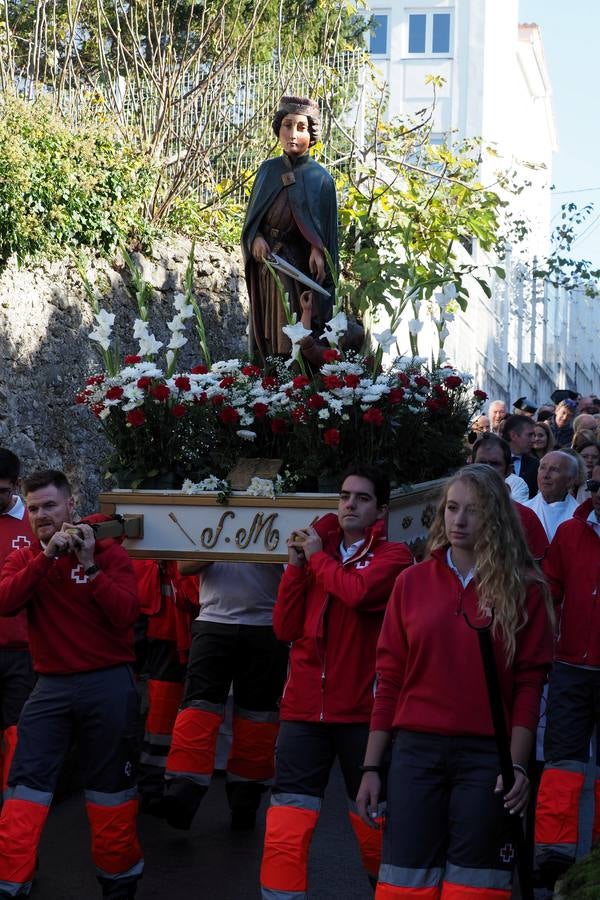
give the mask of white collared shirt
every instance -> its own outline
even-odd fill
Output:
[[[25,506],[23,500],[17,495],[13,495],[14,502],[12,507],[2,515],[10,516],[20,521],[23,520],[25,512]]]
[[[451,547],[448,547],[447,552],[447,563],[450,568],[457,576],[462,584],[463,588],[466,588],[474,576],[474,568],[470,569],[464,577],[456,567],[453,561],[451,551]]]
[[[540,491],[532,499],[522,504],[527,506],[535,512],[543,526],[550,542],[552,540],[559,526],[573,516],[578,506],[577,502],[571,494],[567,494],[564,500],[551,503],[546,503]]]
[[[365,539],[359,539],[359,540],[350,545],[347,549],[345,546],[343,540],[341,541],[339,549],[340,554],[342,558],[342,562],[345,563],[349,559],[355,555],[358,551],[365,543]]]
[[[600,521],[594,509],[592,509],[586,521],[590,524],[595,531],[600,538]]]

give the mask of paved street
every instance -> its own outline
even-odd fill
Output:
[[[222,776],[217,776],[189,834],[178,832],[161,822],[146,816],[140,817],[140,833],[146,860],[146,872],[138,894],[139,900],[259,900],[258,877],[264,825],[264,808],[255,832],[250,834],[233,834],[229,829],[229,819]],[[40,865],[32,896],[37,900],[94,900],[101,892],[94,878],[89,848],[89,834],[81,794],[74,794],[55,806],[50,815],[40,849]],[[312,900],[370,900],[372,893],[360,864],[358,852],[348,821],[341,777],[336,770],[333,775],[313,844],[310,875]]]

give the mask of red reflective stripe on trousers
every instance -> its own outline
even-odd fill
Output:
[[[600,839],[600,779],[596,779],[594,786],[594,795],[595,807],[592,834],[592,842],[594,846]]]
[[[46,805],[19,799],[7,799],[3,805],[0,820],[0,881],[12,882],[22,884],[31,881],[35,869],[38,846],[49,809]]]
[[[510,898],[512,893],[510,889],[506,890],[473,886],[468,886],[447,882],[442,883],[441,900],[504,900],[504,898]]]
[[[257,722],[234,715],[233,720],[233,733],[232,748],[226,771],[245,779],[264,782],[272,778],[274,773],[274,750],[279,727],[277,723],[267,722]]]
[[[400,900],[400,898],[415,898],[415,900],[437,900],[440,896],[440,886],[419,888],[413,887],[400,887],[378,882],[376,889],[375,896],[375,900]]]
[[[2,770],[1,774],[2,780],[2,791],[6,790],[8,778],[17,743],[17,726],[13,725],[6,728],[3,733],[2,746]]]
[[[584,774],[557,769],[547,768],[543,772],[536,804],[535,837],[536,844],[578,844],[578,835],[579,803],[584,782]]]
[[[169,772],[174,773],[178,772],[204,774],[211,776],[214,768],[215,749],[218,731],[222,721],[222,716],[202,710],[186,708],[177,715],[173,731],[170,751],[168,755],[166,767]]]
[[[294,892],[306,891],[309,847],[319,814],[315,811],[283,806],[272,806],[267,810],[265,840],[261,868],[261,885],[267,889]]]
[[[166,682],[155,680],[148,680],[148,694],[149,708],[146,720],[146,731],[151,734],[170,735],[173,729],[183,694],[183,684],[176,682]]]
[[[136,822],[138,807],[138,800],[130,800],[115,806],[101,806],[94,803],[86,802],[86,809],[91,829],[92,849],[92,857],[96,867],[111,875],[118,875],[126,872],[142,859],[142,854],[137,835]]]
[[[349,814],[351,824],[360,849],[363,866],[370,875],[377,877],[381,859],[382,833],[383,819],[379,818],[373,821],[380,827],[378,829],[372,828],[365,824],[358,814],[351,812]]]

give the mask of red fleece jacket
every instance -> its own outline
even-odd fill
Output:
[[[35,539],[30,527],[27,512],[24,508],[22,519],[18,519],[7,514],[0,515],[0,571],[5,560],[15,549],[30,545]],[[10,618],[0,618],[0,649],[8,649],[23,650],[28,648],[27,619],[25,612]]]
[[[559,526],[542,565],[555,601],[560,606],[558,634],[554,657],[560,661],[576,665],[600,666],[600,611],[598,607],[600,595],[600,538],[590,523],[586,521],[592,509],[592,500],[586,500],[575,512],[574,516]]]
[[[342,535],[336,515],[327,514],[314,525],[323,542],[323,550],[313,554],[304,568],[288,565],[281,580],[273,615],[273,627],[279,640],[293,642],[289,662],[289,674],[282,700],[280,714],[282,720],[337,723],[368,722],[372,706],[375,669],[375,650],[385,608],[396,577],[403,569],[412,564],[412,555],[405,544],[388,542],[385,538],[383,522],[379,520],[366,534],[365,543],[351,559],[342,564],[339,552]]]
[[[30,547],[14,551],[6,560],[0,574],[0,615],[14,615],[26,608],[29,628],[30,645],[35,671],[44,674],[66,674],[99,669],[134,660],[132,626],[139,612],[135,577],[127,552],[113,540],[96,542],[95,561],[101,570],[91,582],[87,579],[77,558],[72,553],[50,560],[44,555],[37,539]]]
[[[377,688],[370,729],[388,731],[396,728],[437,734],[490,736],[494,734],[477,634],[467,623],[462,613],[466,612],[472,624],[479,624],[477,612],[478,599],[474,579],[464,588],[456,574],[447,566],[445,549],[435,552],[433,557],[403,572],[397,580],[386,613],[377,649]],[[496,661],[507,721],[510,729],[517,724],[535,732],[538,719],[541,692],[552,658],[552,633],[542,594],[538,587],[531,587],[527,594],[528,623],[517,633],[516,655],[511,666],[507,667],[501,636],[494,640]]]

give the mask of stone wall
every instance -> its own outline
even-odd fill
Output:
[[[80,513],[95,509],[97,493],[107,485],[103,480],[103,461],[109,450],[99,424],[86,409],[74,403],[74,397],[90,374],[101,370],[100,357],[87,336],[93,324],[92,311],[73,261],[68,259],[20,269],[13,260],[0,276],[0,444],[13,450],[22,460],[24,474],[37,468],[51,467],[64,469],[77,489]],[[246,350],[247,300],[240,256],[207,244],[195,248],[195,293],[202,310],[213,359],[237,356]],[[189,242],[179,238],[170,243],[156,242],[150,254],[133,253],[133,257],[155,292],[149,315],[151,328],[159,340],[169,341],[165,323],[173,317],[172,294],[181,288],[190,250]],[[102,259],[90,260],[99,293],[105,295],[101,305],[116,315],[115,330],[121,355],[137,352],[131,329],[138,310],[127,289],[128,271],[119,257],[111,264]],[[188,323],[188,344],[181,350],[181,368],[199,361],[193,323]]]

